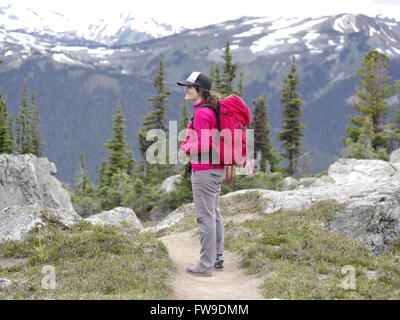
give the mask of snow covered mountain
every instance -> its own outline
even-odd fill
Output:
[[[25,6],[17,3],[13,3],[6,6],[0,6],[0,29],[9,32],[19,32],[27,34],[34,35],[39,38],[68,43],[91,42],[98,45],[126,45],[166,36],[186,30],[179,26],[174,26],[157,22],[154,19],[136,16],[131,13],[122,13],[116,16],[108,15],[107,19],[103,19],[98,21],[91,19],[90,16],[84,21],[73,19],[63,14],[57,12],[31,8]]]

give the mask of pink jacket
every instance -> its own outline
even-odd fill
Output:
[[[194,121],[195,135],[192,129],[192,121],[189,121],[187,128],[186,140],[180,144],[180,149],[187,154],[193,155],[200,153],[208,153],[211,147],[212,143],[212,137],[210,136],[208,140],[202,139],[201,130],[204,129],[212,130],[217,128],[217,118],[215,112],[211,108],[205,107],[200,108],[197,110],[198,106],[206,102],[202,101],[201,102],[193,106],[195,112]],[[191,160],[192,168],[193,171],[207,170],[212,169],[223,169],[225,166],[218,164],[215,165],[211,164],[210,165],[208,160],[199,162]]]

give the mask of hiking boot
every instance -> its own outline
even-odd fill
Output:
[[[187,267],[186,270],[187,272],[192,274],[194,275],[206,277],[211,277],[212,275],[212,270],[206,271],[202,271],[197,267],[199,266],[189,266],[191,267]]]
[[[215,262],[214,266],[214,270],[216,271],[220,271],[224,270],[224,265],[223,267],[224,260],[220,260],[216,262]]]

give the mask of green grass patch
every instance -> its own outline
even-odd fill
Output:
[[[127,223],[120,226],[93,226],[85,221],[68,228],[63,229],[51,224],[47,227],[37,228],[30,231],[23,242],[11,241],[0,244],[0,251],[2,258],[29,258],[21,265],[0,269],[0,276],[14,281],[12,286],[0,290],[0,298],[5,299],[173,299],[172,290],[168,284],[168,280],[173,270],[173,266],[169,258],[165,246],[157,240],[154,233],[147,233],[139,234],[137,229]],[[43,269],[44,266],[54,266],[56,289],[47,289],[42,284],[43,279],[48,276]]]
[[[376,256],[367,248],[355,241],[328,230],[325,225],[343,206],[333,201],[321,201],[309,209],[303,210],[280,211],[272,214],[264,214],[261,218],[254,220],[248,220],[239,224],[231,223],[226,225],[226,249],[231,250],[240,250],[243,254],[243,265],[249,273],[258,274],[266,279],[262,287],[264,298],[299,299],[400,299],[400,245],[400,241],[394,245],[392,249],[381,256]],[[346,266],[350,266],[354,272],[354,286],[349,282],[353,274],[341,269]]]

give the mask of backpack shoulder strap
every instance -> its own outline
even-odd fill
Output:
[[[199,105],[196,109],[197,110],[199,108],[208,107],[212,109],[214,109],[208,104],[203,104]],[[191,127],[194,131],[194,117],[195,113],[194,111],[192,118],[191,116],[191,120],[192,124]]]

